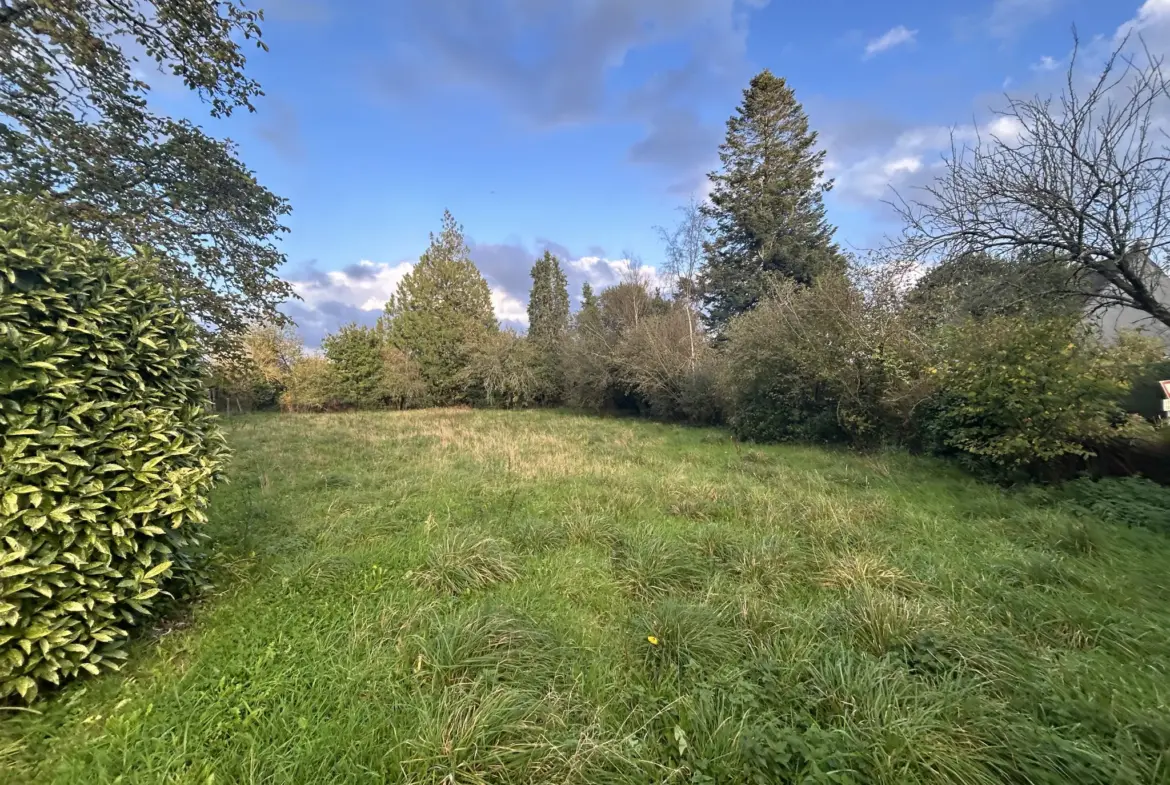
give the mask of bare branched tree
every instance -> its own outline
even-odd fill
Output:
[[[690,351],[690,367],[693,373],[697,361],[695,312],[698,294],[697,280],[705,258],[705,247],[710,231],[710,219],[704,212],[701,204],[692,199],[687,205],[679,208],[683,216],[673,229],[656,227],[665,249],[664,273],[670,282],[673,297],[681,303],[686,312]]]
[[[1137,309],[1170,327],[1170,303],[1157,289],[1165,277],[1170,236],[1170,145],[1166,130],[1170,117],[1170,90],[1162,59],[1141,43],[1141,59],[1128,55],[1130,41],[1126,38],[1112,52],[1096,79],[1086,85],[1078,76],[1076,47],[1059,97],[1009,98],[992,135],[976,133],[973,144],[953,134],[950,154],[944,158],[945,173],[910,200],[897,195],[892,205],[907,223],[903,253],[919,262],[951,258],[972,252],[1067,264],[1066,293],[1084,293],[1091,308],[1119,305]]]

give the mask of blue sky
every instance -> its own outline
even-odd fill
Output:
[[[765,67],[788,80],[811,117],[837,182],[827,205],[845,248],[872,248],[893,226],[882,202],[891,183],[907,188],[931,174],[953,126],[989,125],[1005,91],[1049,91],[1067,61],[1073,24],[1089,49],[1106,45],[1127,25],[1136,26],[1151,43],[1170,42],[1170,0],[820,0],[803,3],[769,0],[257,0],[266,10],[265,38],[272,51],[251,56],[247,67],[267,91],[256,113],[211,123],[189,97],[160,84],[155,98],[239,143],[242,157],[268,187],[292,201],[285,277],[295,281],[305,301],[288,305],[310,346],[341,322],[371,321],[449,208],[464,226],[504,323],[521,325],[531,262],[545,246],[566,258],[573,285],[611,282],[631,253],[653,268],[662,253],[653,227],[675,221],[675,209],[693,195],[701,198],[725,125],[752,74]]]

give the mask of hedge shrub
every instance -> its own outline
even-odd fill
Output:
[[[920,434],[925,444],[940,452],[957,453],[969,466],[1004,479],[1020,473],[1031,474],[1066,456],[1091,457],[1090,444],[1125,435],[1132,425],[1119,404],[1130,388],[1130,380],[1162,351],[1152,341],[1135,336],[1124,336],[1114,345],[1103,344],[1077,317],[1038,319],[999,317],[965,323],[946,330],[941,339],[943,360],[931,371],[937,374],[941,392],[921,409]]]
[[[149,274],[147,258],[125,259],[57,224],[31,201],[0,198],[0,675],[0,700],[17,695],[29,702],[46,683],[57,685],[80,674],[118,668],[129,629],[157,612],[162,601],[198,580],[193,561],[208,490],[217,478],[227,449],[208,406],[196,329]]]
[[[337,381],[334,365],[327,358],[309,355],[301,358],[292,366],[285,383],[285,389],[280,398],[282,410],[293,412],[314,412],[327,411],[341,408],[340,392]]]

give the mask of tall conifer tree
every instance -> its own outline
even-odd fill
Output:
[[[844,260],[833,241],[834,228],[826,222],[823,194],[831,189],[832,181],[824,178],[824,152],[816,149],[817,134],[810,130],[807,116],[784,80],[765,70],[753,78],[735,114],[728,121],[725,141],[720,148],[721,169],[708,175],[713,187],[706,211],[714,223],[712,239],[706,246],[706,263],[703,274],[704,298],[711,325],[718,330],[732,317],[751,309],[766,291],[769,277],[787,277],[807,285],[822,273],[844,269]]]
[[[471,353],[485,335],[499,328],[492,308],[490,288],[471,260],[462,228],[448,211],[444,213],[442,230],[439,235],[431,235],[430,245],[413,270],[400,281],[397,291],[386,306],[386,327],[389,343],[417,361],[433,402],[442,405],[462,400],[461,375],[468,365]]]
[[[542,403],[555,403],[560,401],[564,384],[562,359],[565,338],[569,327],[570,308],[566,277],[557,257],[547,251],[533,265],[531,275],[533,282],[528,307],[529,323],[528,338],[532,343],[539,363],[540,399]]]

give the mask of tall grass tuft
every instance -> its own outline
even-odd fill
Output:
[[[440,541],[429,550],[424,565],[410,574],[410,578],[416,586],[445,594],[456,595],[514,580],[518,575],[512,554],[496,539],[478,537],[471,533],[462,531],[452,531],[445,534]]]

